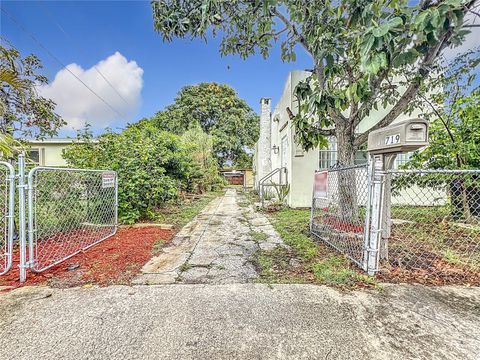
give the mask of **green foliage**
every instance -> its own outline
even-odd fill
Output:
[[[344,258],[336,255],[332,255],[327,258],[312,265],[312,270],[317,281],[331,285],[347,285],[351,286],[360,281],[368,279],[367,277],[359,274],[355,271],[349,268],[348,261]]]
[[[423,111],[422,115],[430,121],[429,136],[430,143],[428,147],[417,152],[406,166],[410,168],[449,169],[478,169],[480,165],[480,88],[472,86],[477,76],[480,63],[480,49],[477,48],[459,56],[449,63],[443,64],[439,76],[423,88],[422,99]],[[431,87],[444,90],[431,93]]]
[[[218,196],[223,195],[223,192],[217,191],[203,194],[203,195],[190,201],[183,201],[180,207],[178,204],[166,204],[157,211],[155,215],[155,220],[162,223],[174,225],[178,229],[179,229],[188,223],[192,219],[201,212],[202,209],[213,199]]]
[[[177,198],[179,191],[186,189],[195,171],[190,152],[181,139],[177,136],[168,132],[160,131],[148,122],[143,122],[130,127],[120,134],[108,133],[102,136],[96,141],[89,140],[87,135],[87,143],[77,143],[69,147],[63,154],[69,165],[81,168],[109,169],[117,171],[119,180],[119,220],[126,223],[132,223],[143,218],[154,218],[156,210],[170,200]]]
[[[401,114],[409,110],[409,104],[417,96],[421,86],[432,74],[432,70],[445,48],[461,44],[469,30],[463,15],[476,4],[474,0],[450,0],[411,2],[407,0],[336,0],[259,0],[255,1],[239,0],[183,0],[177,1],[161,0],[152,2],[155,30],[160,33],[165,41],[171,41],[176,37],[198,37],[206,41],[209,31],[222,36],[220,50],[222,55],[237,54],[244,58],[259,53],[264,57],[268,56],[271,48],[278,43],[280,47],[282,61],[295,61],[297,49],[301,48],[311,55],[313,64],[313,74],[295,89],[299,104],[299,111],[296,116],[292,114],[297,140],[307,149],[326,145],[325,136],[338,136],[340,161],[352,163],[355,149],[365,143],[371,130],[388,125]],[[369,116],[371,112],[385,107],[386,113],[375,126],[361,134],[356,133],[359,123]]]
[[[409,167],[419,167],[437,169],[476,169],[480,168],[480,91],[476,91],[468,96],[463,96],[457,99],[449,106],[452,112],[452,117],[439,117],[434,119],[430,124],[430,142],[428,147],[414,154],[412,160],[406,165]]]
[[[184,87],[177,95],[173,104],[169,106],[163,111],[157,113],[151,120],[156,127],[173,132],[177,134],[182,134],[193,126],[199,125],[204,132],[211,136],[213,152],[220,166],[230,161],[235,166],[246,166],[251,167],[251,151],[258,137],[259,129],[259,122],[258,117],[254,112],[237,94],[230,86],[213,83],[199,83],[201,84]]]
[[[35,55],[31,54],[26,57],[22,57],[18,50],[13,47],[9,46],[0,45],[0,81],[1,85],[0,98],[0,132],[3,134],[11,134],[16,133],[26,137],[31,136],[43,137],[56,135],[58,129],[66,124],[61,117],[55,113],[54,109],[56,104],[51,100],[37,95],[36,86],[47,84],[48,80],[45,76],[38,74],[38,70],[42,68],[41,62]],[[7,146],[11,149],[12,145],[8,140],[6,142],[2,136],[2,145]]]
[[[226,185],[225,179],[219,175],[217,161],[213,154],[213,137],[205,133],[198,124],[194,123],[181,137],[184,144],[192,156],[193,168],[192,176],[189,179],[188,190],[194,192],[201,193],[218,189]]]

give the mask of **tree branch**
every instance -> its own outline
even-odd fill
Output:
[[[312,125],[313,129],[318,133],[322,135],[327,137],[336,135],[335,134],[335,129],[322,129],[315,125]],[[288,115],[290,120],[294,120],[295,116],[289,107],[286,107],[286,111]]]
[[[389,125],[406,109],[409,103],[419,91],[421,82],[418,78],[425,78],[431,71],[430,67],[443,49],[448,45],[448,41],[452,35],[451,31],[446,32],[443,37],[443,38],[436,46],[431,48],[425,55],[423,60],[419,66],[417,73],[416,80],[410,84],[408,88],[389,112],[388,114],[371,128],[365,132],[357,136],[353,144],[357,147],[361,145],[367,141],[369,133],[376,130]]]
[[[273,10],[273,14],[275,14],[295,36],[304,49],[313,57],[313,55],[308,46],[308,44],[304,37],[298,32],[294,24],[291,23],[288,18],[281,13],[278,9],[274,8]]]

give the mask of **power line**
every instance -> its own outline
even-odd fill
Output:
[[[91,92],[106,105],[115,113],[121,118],[126,121],[124,116],[99,95],[92,89],[83,81],[69,69],[68,69],[64,63],[60,60],[38,40],[37,40],[33,34],[32,34],[19,22],[8,12],[2,7],[1,10],[24,32],[36,43],[51,57],[73,76],[81,83]]]
[[[70,41],[74,44],[75,42],[74,40],[65,30],[55,19],[52,13],[48,8],[43,2],[39,2],[43,8],[44,13],[49,17]],[[95,64],[93,67],[98,73],[105,81],[114,91],[128,106],[130,104],[129,103],[117,90],[107,78],[100,70]],[[84,55],[86,55],[86,52],[80,46],[76,45],[75,47],[77,51],[83,54]]]

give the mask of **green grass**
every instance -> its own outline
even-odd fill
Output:
[[[265,241],[266,241],[268,237],[264,232],[258,231],[253,231],[253,230],[249,232],[249,237],[258,242]]]
[[[179,204],[168,206],[159,210],[156,215],[156,221],[168,224],[174,225],[177,229],[182,227],[188,223],[192,219],[201,212],[202,209],[211,201],[215,198],[224,194],[224,191],[218,191],[214,192],[210,192],[203,195],[199,198],[184,202]]]
[[[391,210],[391,214],[392,218],[396,219],[400,219],[410,221],[426,223],[436,222],[440,221],[449,215],[450,213],[448,206],[393,206]]]
[[[291,252],[278,248],[269,252],[261,252],[257,259],[257,264],[260,268],[262,277],[269,282],[280,282],[311,283],[324,284],[343,288],[368,287],[377,286],[374,279],[365,275],[345,258],[321,242],[314,241],[310,236],[309,226],[310,214],[310,209],[296,209],[285,208],[269,214],[273,225],[285,243],[291,247]],[[291,265],[290,259],[297,259],[298,265],[293,269]]]
[[[337,255],[331,255],[326,258],[313,264],[312,269],[315,277],[317,281],[330,285],[343,285],[352,286],[360,282],[364,282],[374,284],[373,280],[367,276],[360,273],[350,268],[348,262],[344,257]]]
[[[285,208],[281,210],[270,214],[270,216],[273,220],[273,225],[285,243],[293,248],[300,258],[305,261],[313,259],[318,253],[318,245],[310,238],[309,231],[310,210],[304,209],[295,209]]]
[[[162,239],[159,239],[154,242],[152,246],[152,252],[155,254],[161,253],[160,252],[162,248],[166,243],[166,241]]]

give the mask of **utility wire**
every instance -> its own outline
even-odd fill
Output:
[[[2,7],[1,10],[3,12],[24,32],[36,43],[45,51],[57,62],[66,70],[87,88],[91,92],[106,105],[123,120],[126,121],[123,115],[112,106],[104,99],[92,89],[83,81],[69,69],[68,69],[64,63],[60,60],[47,48],[32,34],[19,22],[7,11]]]
[[[48,8],[46,4],[42,1],[40,3],[42,7],[44,12],[56,25],[65,36],[70,40],[72,44],[75,44],[74,40],[66,31],[55,19],[52,13]],[[112,84],[96,65],[92,66],[104,80],[127,105],[129,105],[129,103],[119,92]],[[74,45],[74,46],[78,52],[83,53],[81,54],[86,55],[86,53],[83,48],[77,45],[76,46]]]

